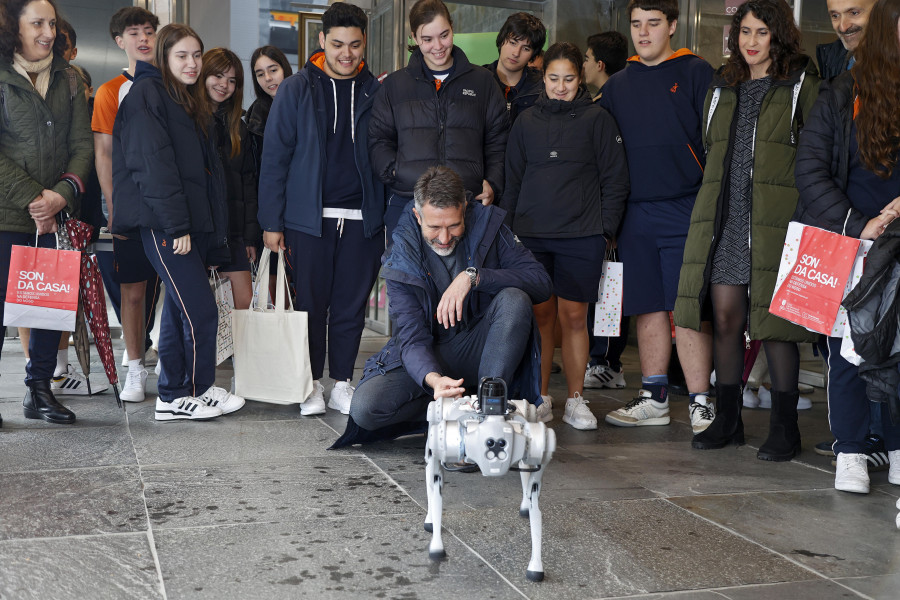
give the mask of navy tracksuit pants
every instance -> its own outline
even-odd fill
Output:
[[[53,376],[56,365],[56,354],[60,339],[60,332],[56,331],[37,329],[32,329],[29,344],[29,353],[30,359],[26,367],[26,377],[24,381],[27,385],[35,381],[50,380]],[[10,263],[11,250],[13,245],[26,246],[35,246],[35,234],[12,232],[0,232],[0,264],[3,268],[0,272],[0,324],[3,320]],[[55,234],[47,234],[39,237],[38,242],[38,247],[56,248]],[[1,353],[6,331],[6,327],[2,325],[0,337],[0,351]]]
[[[870,430],[870,404],[866,392],[866,384],[858,373],[858,367],[850,363],[840,355],[841,338],[828,337],[828,403],[830,428],[836,440],[832,450],[837,454],[841,452],[858,454],[863,452],[865,439]],[[891,451],[900,449],[900,426],[892,425],[887,403],[876,403],[882,415],[883,437],[886,449]]]
[[[323,218],[321,237],[285,228],[284,235],[290,258],[291,276],[297,300],[295,308],[308,312],[310,361],[313,379],[319,380],[323,377],[326,352],[326,338],[330,376],[337,381],[351,380],[365,322],[366,303],[380,268],[380,259],[384,249],[384,236],[381,232],[369,240],[363,235],[363,221],[331,218]]]
[[[161,371],[158,382],[159,397],[166,403],[185,396],[200,396],[215,382],[216,341],[218,314],[214,296],[209,286],[205,258],[208,235],[192,235],[192,249],[187,255],[175,255],[173,251],[173,237],[163,232],[142,227],[141,236],[146,254],[165,287],[164,305],[161,317],[159,341],[159,357]]]

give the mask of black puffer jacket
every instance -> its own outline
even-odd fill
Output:
[[[220,111],[215,114],[216,141],[218,154],[223,166],[227,193],[228,219],[228,230],[230,239],[242,238],[246,245],[255,245],[262,235],[257,218],[258,207],[257,194],[258,181],[255,161],[251,152],[250,136],[244,123],[240,122],[240,152],[232,158],[232,146],[224,112]]]
[[[263,143],[265,129],[270,111],[273,103],[273,98],[265,96],[254,101],[244,115],[244,119],[249,136],[249,149],[255,163],[256,173],[260,172]]]
[[[867,395],[870,401],[889,402],[891,417],[894,424],[900,423],[900,397],[897,390],[900,385],[900,372],[897,367],[900,362],[900,280],[900,222],[894,220],[877,239],[867,255],[863,276],[858,284],[844,300],[843,305],[848,310],[852,337],[856,351],[864,361],[859,368],[859,376],[866,381]]]
[[[615,237],[625,210],[625,204],[630,188],[629,174],[622,140],[613,117],[597,103],[593,103],[586,90],[580,89],[575,99],[570,102],[551,100],[543,92],[534,107],[522,114],[512,127],[506,154],[506,187],[499,205],[507,211],[507,221],[516,235],[543,238],[571,238],[602,234],[611,238]]]
[[[176,238],[189,234],[210,233],[210,243],[207,249],[207,263],[214,265],[226,264],[228,260],[226,196],[223,172],[212,140],[199,131],[195,123],[183,108],[174,102],[165,89],[158,68],[139,60],[135,73],[134,84],[117,111],[113,134],[114,233],[127,234],[143,227],[165,232]]]
[[[504,154],[509,128],[505,100],[492,74],[482,67],[471,64],[462,50],[453,46],[454,71],[437,90],[434,79],[426,73],[424,59],[418,47],[411,55],[408,66],[393,73],[385,79],[381,92],[375,101],[369,126],[370,156],[375,175],[395,192],[411,197],[416,180],[428,167],[445,164],[460,175],[466,188],[476,196],[482,193],[482,182],[487,179],[498,199],[503,189]]]
[[[544,88],[541,72],[537,69],[526,66],[523,72],[523,78],[518,85],[506,91],[506,86],[502,83],[497,75],[497,67],[499,60],[483,66],[493,74],[496,82],[504,94],[510,123],[511,126],[521,113],[535,104]]]
[[[854,96],[853,92],[854,82],[850,72],[845,72],[832,80],[821,84],[820,93],[807,118],[799,140],[795,169],[795,179],[799,195],[797,207],[793,220],[852,237],[859,237],[869,218],[853,207],[846,193],[848,185],[850,153],[849,149],[853,112]]]

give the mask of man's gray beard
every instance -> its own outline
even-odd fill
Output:
[[[459,242],[461,238],[455,238],[452,247],[445,249],[440,249],[435,246],[432,242],[432,240],[426,240],[426,242],[431,249],[439,256],[446,257],[451,255],[455,251],[458,246]]]

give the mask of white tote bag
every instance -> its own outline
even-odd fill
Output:
[[[304,401],[312,391],[313,383],[310,366],[308,342],[308,316],[306,312],[295,311],[289,297],[290,308],[285,308],[285,290],[287,282],[283,253],[278,253],[278,264],[276,300],[273,308],[259,306],[259,296],[265,298],[268,277],[258,277],[250,308],[246,310],[233,310],[232,315],[235,364],[235,394],[249,399],[278,404],[298,404]],[[264,249],[260,258],[259,273],[268,273],[271,250]],[[264,285],[262,295],[258,288]]]

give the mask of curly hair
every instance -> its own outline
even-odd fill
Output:
[[[739,44],[741,24],[745,16],[751,14],[768,26],[770,37],[770,47],[769,54],[772,61],[768,69],[768,74],[774,79],[786,79],[800,54],[800,46],[801,34],[794,21],[793,11],[784,0],[749,0],[738,8],[732,20],[728,41],[730,56],[723,69],[722,75],[730,86],[750,79],[750,70],[740,50]]]
[[[19,20],[26,7],[31,3],[39,0],[4,0],[0,5],[0,59],[12,62],[14,53],[20,50],[20,43]],[[53,47],[53,54],[60,56],[65,52],[68,43],[63,35],[56,35]],[[62,18],[54,0],[46,0],[54,10],[58,21]]]
[[[860,159],[864,166],[885,180],[890,177],[897,163],[897,154],[900,147],[900,99],[897,94],[900,84],[900,44],[898,40],[898,23],[900,19],[900,0],[879,0],[872,9],[864,35],[854,54],[856,62],[851,71],[855,81],[859,108],[855,119]]]
[[[193,37],[198,41],[201,53],[204,45],[198,34],[190,26],[174,23],[165,26],[158,32],[155,50],[155,64],[160,71],[164,87],[173,101],[182,106],[204,134],[208,134],[211,112],[210,103],[204,86],[200,80],[191,85],[184,85],[170,70],[168,64],[168,56],[174,45],[186,38]]]
[[[244,79],[243,67],[239,58],[233,51],[218,46],[206,52],[203,56],[199,83],[205,88],[207,78],[214,75],[224,74],[229,68],[234,68],[235,78],[235,90],[231,97],[220,105],[219,109],[224,111],[226,118],[226,126],[229,133],[231,149],[230,158],[237,157],[240,152],[240,124],[243,111],[242,106]]]

